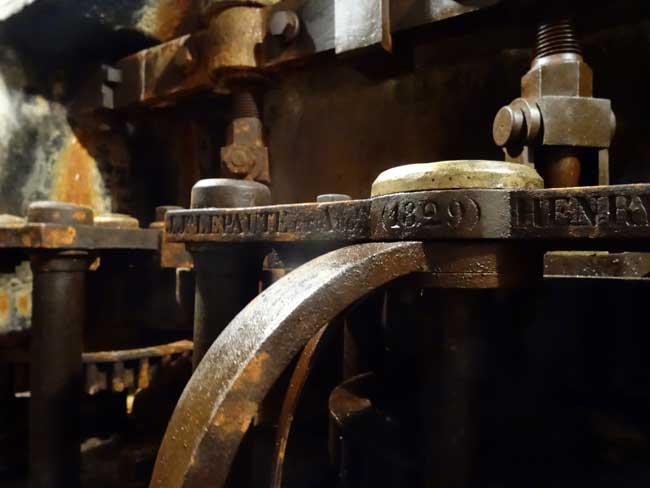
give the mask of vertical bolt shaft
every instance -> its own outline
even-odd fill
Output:
[[[573,20],[567,17],[562,17],[540,23],[537,28],[534,65],[537,60],[555,55],[574,55],[582,59],[582,50],[577,35]],[[544,177],[546,186],[552,188],[577,186],[581,179],[581,168],[582,164],[580,151],[575,148],[562,148],[558,150],[552,149],[543,152],[541,160],[543,167],[541,171]]]
[[[256,296],[262,265],[263,254],[257,247],[223,246],[200,246],[189,251],[193,254],[196,283],[193,341],[194,339],[193,364],[195,368],[216,339],[235,316]],[[269,204],[271,197],[269,189],[260,183],[230,179],[209,179],[199,181],[192,190],[192,208],[229,208],[246,207]]]
[[[260,109],[254,94],[251,90],[245,89],[240,89],[232,92],[232,119],[243,118],[260,118]]]

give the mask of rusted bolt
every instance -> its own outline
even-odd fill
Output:
[[[316,201],[318,203],[334,202],[341,201],[348,201],[352,199],[350,195],[344,194],[330,193],[328,194],[322,194],[317,196]]]
[[[93,225],[94,215],[93,210],[89,208],[68,203],[53,201],[37,201],[29,205],[27,212],[27,219],[29,223],[50,223],[64,225]]]
[[[287,10],[281,10],[272,14],[268,23],[268,29],[270,34],[281,39],[286,42],[290,42],[297,38],[300,31],[300,22],[299,18],[295,12]]]
[[[191,196],[191,208],[232,208],[270,205],[271,200],[271,194],[268,187],[258,182],[223,178],[199,180],[192,189]]]
[[[263,126],[259,116],[259,110],[252,96],[244,96],[244,92],[236,92],[239,94],[233,97],[233,121],[228,125],[226,137],[226,145],[221,148],[221,158],[222,168],[226,171],[225,175],[232,175],[237,177],[265,182],[270,182],[268,150],[264,141]]]
[[[225,327],[258,293],[259,277],[262,265],[263,251],[256,247],[241,248],[238,246],[188,247],[193,256],[196,281],[194,327],[194,345],[193,362],[195,368],[203,356]],[[269,187],[257,182],[222,178],[201,180],[194,185],[191,194],[191,208],[238,208],[270,205],[271,195]]]

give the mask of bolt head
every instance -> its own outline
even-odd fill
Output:
[[[318,203],[334,202],[341,201],[348,201],[352,199],[350,195],[344,194],[331,193],[329,194],[323,194],[317,196],[316,201]]]
[[[223,178],[215,178],[201,180],[194,185],[191,195],[191,208],[232,208],[270,205],[271,201],[271,194],[269,188],[263,184],[254,181]]]
[[[521,110],[513,108],[509,106],[505,106],[499,110],[495,118],[493,126],[493,137],[496,144],[501,147],[508,146],[522,142],[524,123],[524,116]]]
[[[64,225],[93,225],[94,215],[93,210],[87,207],[62,202],[52,201],[38,201],[30,204],[27,211],[27,219],[29,223],[48,223]]]

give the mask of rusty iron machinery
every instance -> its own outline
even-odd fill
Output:
[[[553,402],[535,408],[535,386],[556,370],[527,371],[525,330],[539,318],[547,280],[587,277],[627,283],[650,275],[650,183],[611,184],[609,151],[617,124],[610,100],[594,97],[593,77],[570,17],[531,14],[525,9],[536,2],[425,0],[203,0],[175,5],[187,18],[155,32],[137,25],[143,49],[108,57],[83,82],[68,107],[81,141],[85,124],[96,125],[100,134],[120,133],[140,159],[141,191],[159,200],[179,178],[182,204],[156,207],[154,220],[144,227],[122,207],[101,214],[83,206],[55,201],[31,203],[24,218],[0,214],[0,259],[8,270],[27,258],[33,272],[33,317],[29,346],[3,350],[1,364],[29,366],[30,467],[33,487],[80,487],[82,395],[137,394],[158,381],[161,370],[175,362],[192,363],[192,374],[168,423],[151,474],[145,461],[137,469],[153,488],[291,486],[405,486],[470,487],[485,479],[495,486],[525,486],[533,471],[550,487],[556,480],[545,472],[562,472],[561,458],[571,449],[607,458],[608,466],[647,455],[650,436],[636,413],[634,429],[609,405],[586,411],[600,384],[583,380],[570,366],[562,374],[573,383],[569,420],[562,419],[558,432],[590,432],[592,443],[560,445],[554,429],[533,423]],[[439,76],[378,83],[376,73],[418,69],[432,60],[443,65],[456,55],[443,38],[464,21],[476,26],[492,7],[516,20],[540,18],[532,64],[521,81],[520,96],[497,112],[491,132],[506,161],[470,159],[471,149],[455,160],[387,167],[385,158],[372,167],[383,171],[360,199],[348,186],[321,188],[307,199],[289,198],[276,187],[302,183],[278,181],[270,156],[293,151],[273,144],[269,135],[282,113],[303,111],[296,86],[285,86],[284,98],[268,93],[290,76],[323,65],[297,84],[335,92],[336,77],[324,79],[321,70],[340,70],[374,93],[357,111],[354,89],[342,103],[346,116],[372,118],[387,95],[402,105],[425,111],[422,92],[452,85]],[[85,347],[85,336],[112,306],[132,323],[147,322],[139,337],[110,330],[120,347]],[[180,141],[176,172],[166,172],[142,155],[167,153],[169,140]],[[597,369],[608,355],[583,336],[577,353]],[[330,171],[330,181],[357,177],[356,169],[310,167],[311,160],[297,162],[311,172]],[[143,416],[165,416],[161,392],[151,387]],[[600,306],[587,298],[576,311],[562,310],[565,325],[581,313],[598,315]],[[164,118],[174,128],[157,135],[159,144],[140,143]],[[407,134],[413,161],[427,161],[431,155]],[[279,124],[299,147],[311,143],[297,127]],[[550,351],[571,349],[550,332],[535,341],[551,343]],[[387,129],[385,139],[376,151],[398,160]],[[532,443],[560,465],[546,466],[547,456],[525,459]],[[624,394],[646,408],[637,383]],[[315,149],[334,159],[342,157],[344,146],[324,149]],[[2,370],[0,386],[13,402],[15,394]],[[608,385],[613,390],[628,379],[619,370]],[[469,67],[462,83],[464,93],[474,90]],[[329,98],[323,98],[321,124],[328,125]],[[208,136],[199,144],[188,140],[200,127]],[[439,42],[440,53],[427,53],[420,47]],[[445,158],[468,141],[443,147]],[[132,301],[123,298],[126,283],[136,290]],[[367,144],[352,128],[344,138]],[[588,468],[593,460],[576,456],[575,464]],[[183,322],[183,330],[151,322]],[[138,432],[143,415],[128,426]],[[438,31],[423,28],[443,20]],[[475,99],[462,108],[476,111]],[[113,271],[112,281],[98,274]],[[437,127],[417,127],[428,134]],[[459,111],[456,100],[447,109]]]
[[[244,436],[255,420],[269,391],[304,346],[308,346],[298,363],[301,371],[306,371],[323,326],[332,322],[352,303],[386,284],[408,275],[416,275],[418,287],[456,291],[452,310],[461,310],[469,304],[462,291],[534,286],[542,277],[542,253],[557,249],[643,249],[650,234],[650,219],[647,202],[650,189],[644,184],[542,190],[540,179],[529,166],[503,162],[459,161],[397,168],[379,176],[370,199],[231,209],[217,208],[170,211],[165,218],[168,239],[203,248],[224,249],[238,245],[271,249],[327,242],[341,248],[310,261],[281,279],[252,301],[222,332],[199,363],[174,414],[160,452],[151,486],[224,486]],[[472,460],[470,445],[475,441],[466,416],[454,416],[454,408],[467,408],[475,393],[467,394],[448,412],[451,423],[444,436],[457,436],[455,429],[463,429],[462,441],[457,438],[457,447],[443,456],[454,469],[444,477],[444,483],[467,483]],[[330,400],[334,418],[354,416],[357,408],[333,394]],[[465,381],[452,375],[462,374],[451,355],[450,389]],[[289,419],[282,419],[284,437],[278,440],[278,453],[284,452]],[[275,486],[280,486],[281,466],[274,468]],[[290,413],[295,400],[288,396],[284,406]],[[451,313],[448,318],[450,326],[462,319]],[[292,382],[299,394],[302,376]],[[354,409],[340,414],[338,407]],[[200,188],[216,182],[204,182]]]
[[[87,314],[86,307],[86,274],[103,266],[113,266],[110,257],[128,252],[149,254],[159,266],[176,268],[190,265],[182,253],[164,251],[164,237],[161,228],[141,229],[137,220],[127,215],[115,214],[94,215],[92,209],[60,202],[36,202],[29,206],[26,219],[5,219],[0,229],[0,249],[5,263],[18,262],[26,257],[30,259],[34,276],[30,352],[11,351],[3,356],[3,363],[29,364],[30,380],[30,462],[33,486],[78,486],[80,473],[80,413],[82,393],[94,394],[102,390],[118,392],[146,388],[152,380],[158,364],[191,352],[192,344],[187,342],[132,350],[97,352],[83,351],[83,338]]]
[[[407,2],[395,2],[395,6],[386,0],[365,0],[354,7],[344,2],[320,1],[284,3],[275,0],[263,1],[236,0],[205,2],[198,7],[204,28],[121,59],[113,66],[104,66],[95,73],[73,105],[77,113],[93,112],[102,109],[119,110],[132,109],[138,106],[168,106],[198,94],[214,93],[231,96],[230,120],[226,129],[226,140],[220,151],[221,176],[270,183],[269,153],[262,119],[261,100],[279,70],[303,63],[317,55],[333,50],[338,54],[357,51],[379,44],[391,51],[391,33],[469,13],[499,3],[495,0],[476,5],[455,2],[435,2],[425,9],[415,9]]]
[[[442,368],[440,424],[434,422],[433,432],[444,447],[428,438],[423,442],[430,452],[414,464],[387,446],[400,444],[399,428],[388,426],[397,406],[387,407],[384,389],[391,387],[398,399],[401,389],[391,381],[391,373],[351,375],[329,395],[329,452],[340,486],[374,486],[396,476],[403,482],[447,486],[469,486],[477,470],[476,447],[480,433],[470,410],[479,396],[479,357],[469,341],[483,333],[492,314],[485,290],[535,287],[543,277],[543,253],[563,249],[643,250],[649,223],[647,185],[577,187],[580,180],[580,157],[599,166],[600,182],[608,184],[607,153],[615,125],[610,101],[592,98],[591,69],[584,63],[569,20],[540,25],[535,61],[522,83],[522,97],[500,111],[493,126],[496,144],[506,147],[507,162],[455,161],[398,167],[382,173],[373,185],[371,198],[363,200],[321,198],[318,202],[293,205],[258,205],[250,209],[202,208],[170,212],[165,220],[168,239],[202,249],[258,249],[259,256],[270,251],[300,255],[302,247],[337,249],[305,263],[272,285],[244,308],[218,336],[199,362],[171,421],[156,462],[151,487],[227,486],[246,434],[267,416],[265,402],[275,384],[299,355],[280,411],[273,452],[268,465],[271,487],[282,487],[285,459],[295,414],[309,375],[344,311],[354,303],[392,282],[391,295],[410,287],[433,290],[429,295],[450,307],[430,316],[440,321],[443,345],[440,364]],[[425,406],[435,395],[428,384],[418,382]],[[210,263],[213,270],[232,260],[223,257]],[[227,184],[207,181],[198,185],[200,190]],[[539,168],[549,189],[533,168]],[[547,259],[547,269],[558,265]]]

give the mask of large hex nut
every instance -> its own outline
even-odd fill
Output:
[[[233,144],[225,147],[221,149],[221,155],[222,163],[231,175],[250,180],[269,182],[268,159],[268,151],[266,147],[256,147]]]
[[[534,64],[530,71],[522,79],[522,98],[533,99],[545,96],[562,96],[591,97],[593,93],[593,73],[590,67],[578,58],[572,57],[566,60],[562,59],[551,62]]]

